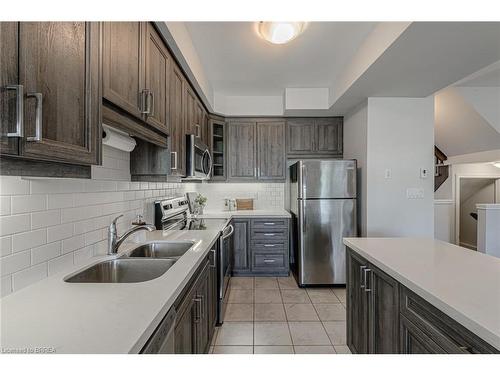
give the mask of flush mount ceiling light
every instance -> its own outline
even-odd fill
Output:
[[[266,40],[274,44],[283,44],[287,43],[296,38],[299,34],[303,32],[305,28],[306,22],[262,22],[262,21],[258,23],[258,31],[261,36]]]

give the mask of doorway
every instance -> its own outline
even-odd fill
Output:
[[[477,250],[477,210],[476,205],[481,204],[500,203],[500,179],[496,178],[482,177],[460,177],[457,186],[457,204],[456,208],[457,230],[457,244],[472,250]]]

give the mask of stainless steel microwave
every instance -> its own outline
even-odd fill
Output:
[[[210,179],[213,165],[212,157],[208,146],[203,143],[200,139],[193,134],[186,134],[186,179],[195,180],[206,180]]]

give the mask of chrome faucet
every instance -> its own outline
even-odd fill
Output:
[[[117,253],[119,247],[128,236],[136,232],[142,230],[154,231],[157,228],[153,225],[147,225],[149,224],[139,225],[135,226],[126,231],[122,236],[118,236],[117,232],[116,223],[119,218],[124,215],[120,215],[114,219],[110,225],[108,231],[108,255],[112,255]]]

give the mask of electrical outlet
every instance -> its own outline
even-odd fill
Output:
[[[390,169],[385,169],[384,177],[385,179],[389,179],[392,178],[392,170]]]
[[[427,168],[420,168],[420,178],[425,179],[427,178],[429,173]]]
[[[424,189],[422,188],[407,188],[406,192],[407,198],[408,199],[423,199],[424,197]]]

